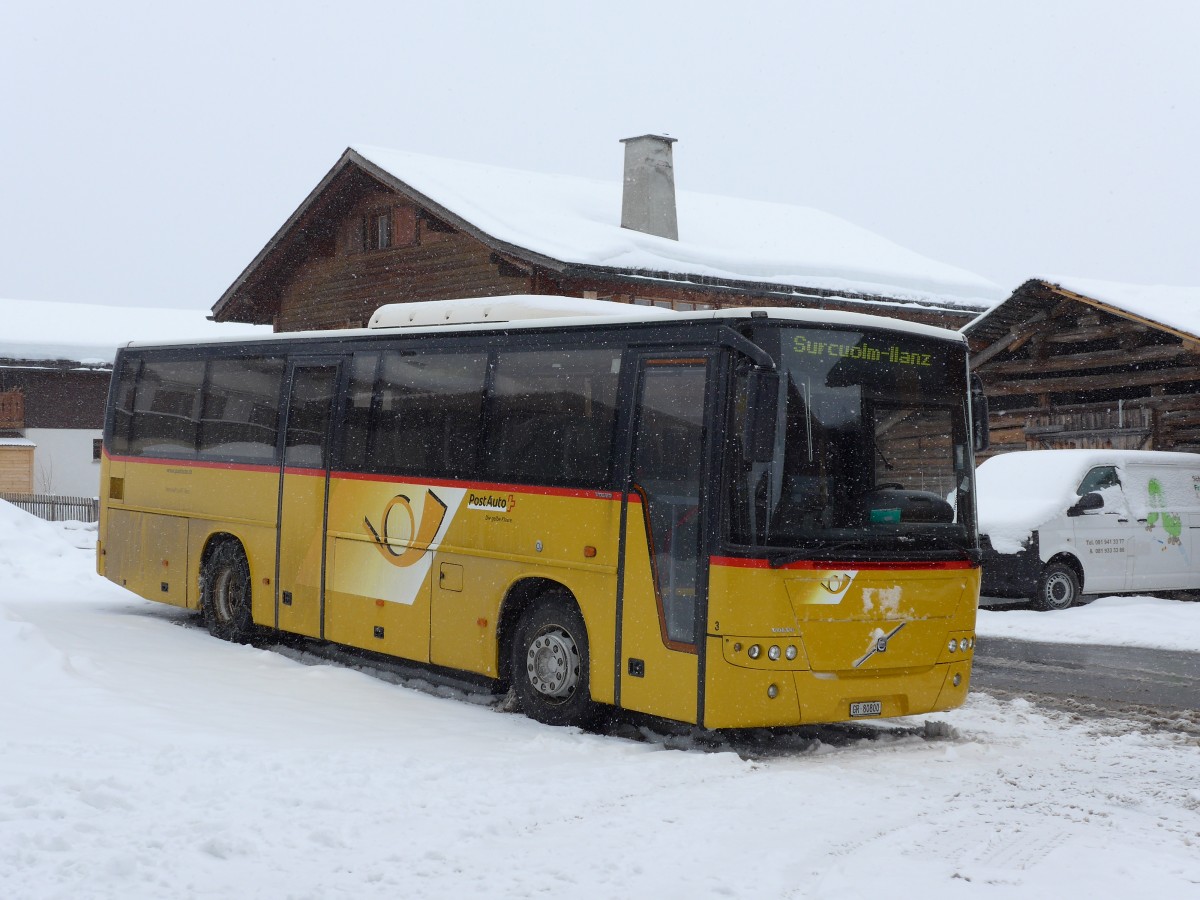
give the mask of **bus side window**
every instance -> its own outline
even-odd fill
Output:
[[[496,481],[593,487],[605,485],[610,472],[616,412],[616,394],[621,351],[617,349],[573,349],[569,350],[501,352],[498,357],[484,464],[488,477]]]
[[[342,421],[342,443],[338,465],[348,471],[370,471],[368,464],[369,453],[370,423],[378,362],[380,357],[379,353],[363,353],[354,355],[351,368],[351,380]]]
[[[475,475],[487,357],[486,353],[464,352],[417,353],[387,350],[383,359],[378,403],[373,409],[367,466],[371,471],[420,476],[471,477]]]
[[[130,437],[134,411],[134,397],[137,374],[142,361],[124,356],[117,379],[117,388],[114,405],[112,425],[108,448],[110,453],[117,455],[128,454],[130,447]]]
[[[275,460],[280,412],[280,392],[284,370],[283,358],[236,358],[210,360],[203,404],[203,413],[200,424],[200,454],[205,457],[253,459],[259,461]]]
[[[201,394],[205,365],[202,360],[171,360],[149,359],[144,361],[138,380],[134,402],[133,425],[129,451],[135,455],[172,458],[192,458],[196,454]]]

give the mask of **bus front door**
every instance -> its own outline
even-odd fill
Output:
[[[699,614],[707,582],[707,561],[703,552],[706,431],[704,425],[712,357],[702,354],[682,356],[645,355],[638,359],[630,467],[627,478],[623,571],[620,619],[619,706],[685,721],[697,722],[701,618]]]
[[[338,382],[339,367],[335,360],[304,360],[291,364],[285,432],[285,448],[280,477],[278,543],[276,574],[276,628],[313,637],[322,637],[325,516],[329,471],[331,413]]]

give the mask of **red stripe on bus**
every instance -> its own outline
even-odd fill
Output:
[[[852,569],[860,571],[881,570],[953,570],[977,568],[970,560],[933,561],[898,561],[894,562],[872,561],[845,561],[799,560],[773,567],[767,558],[722,557],[714,556],[711,560],[711,565],[738,568],[797,570],[817,570]]]
[[[620,501],[621,492],[592,489],[576,489],[440,479],[333,471],[330,476],[335,479],[410,484],[435,487],[459,488],[472,490]],[[111,455],[104,451],[104,455],[111,461],[129,463],[226,470],[278,473],[279,465],[262,465],[181,459]],[[326,471],[322,468],[300,467],[288,466],[283,470],[286,475],[323,477]],[[632,503],[641,503],[641,498],[635,492],[629,496]]]
[[[331,476],[337,479],[410,484],[433,487],[459,488],[471,490],[567,497],[608,500],[621,500],[621,492],[593,489],[579,489],[456,480],[424,478],[398,475],[387,475],[353,472],[333,472]],[[630,496],[631,502],[641,502],[635,494]]]

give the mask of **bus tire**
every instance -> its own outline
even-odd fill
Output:
[[[1033,600],[1036,608],[1043,611],[1056,611],[1068,609],[1079,601],[1081,591],[1078,576],[1069,565],[1055,562],[1045,566],[1039,579]]]
[[[200,584],[202,618],[209,632],[220,639],[240,643],[248,643],[256,633],[252,615],[250,570],[244,551],[237,541],[225,540],[215,549],[203,567]]]
[[[518,623],[510,661],[511,684],[520,709],[533,719],[549,725],[585,725],[594,715],[589,682],[589,645],[584,621],[572,597],[564,589],[554,589],[538,597],[522,615]]]

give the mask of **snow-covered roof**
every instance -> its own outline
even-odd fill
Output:
[[[1200,339],[1200,287],[1157,285],[1139,285],[1101,281],[1070,276],[1044,276],[1040,280],[1057,285],[1071,292],[1098,302],[1113,309],[1185,334]]]
[[[113,363],[117,348],[133,340],[170,342],[223,336],[242,337],[271,334],[271,327],[230,323],[217,323],[207,320],[207,311],[175,309],[119,307],[58,302],[0,299],[0,360],[71,362],[84,366],[107,367]]]
[[[350,149],[352,154],[498,241],[560,263],[646,273],[648,277],[708,278],[871,295],[944,308],[957,305],[972,311],[988,308],[1004,297],[998,285],[968,271],[927,258],[839,218],[811,208],[677,190],[679,241],[626,229],[620,226],[622,182],[528,172],[360,145]]]
[[[35,442],[25,438],[13,437],[0,437],[0,447],[10,447],[33,448],[37,446]]]
[[[1015,327],[1030,320],[1033,315],[1042,314],[1065,298],[1071,298],[1119,316],[1139,321],[1187,339],[1200,340],[1200,287],[1125,284],[1070,276],[1047,275],[1028,280],[1015,290],[1009,298],[980,315],[961,329],[966,335],[989,342],[1004,338]]]

